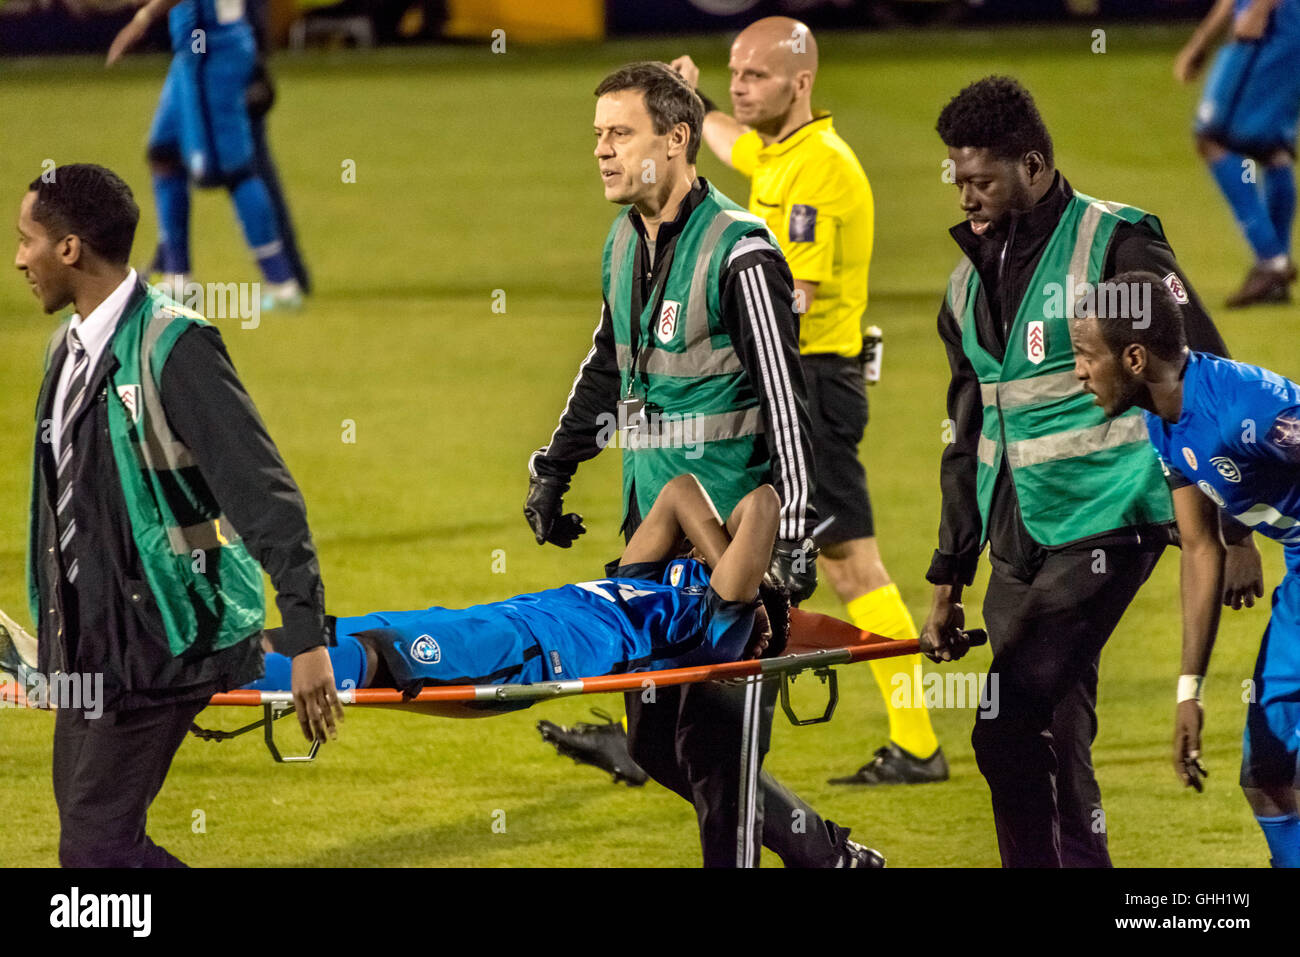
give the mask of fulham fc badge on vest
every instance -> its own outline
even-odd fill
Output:
[[[660,342],[666,344],[672,340],[677,328],[680,309],[680,303],[667,300],[663,302],[659,319],[656,325],[656,334]]]
[[[128,385],[118,386],[116,390],[119,397],[133,424],[139,421],[140,385]]]
[[[1045,357],[1045,337],[1044,322],[1040,320],[1028,322],[1026,334],[1026,354],[1030,362],[1036,365],[1042,363]]]

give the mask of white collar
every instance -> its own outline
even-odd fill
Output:
[[[84,319],[78,314],[72,315],[70,328],[76,330],[93,367],[112,335],[137,282],[137,271],[132,268],[122,282]]]

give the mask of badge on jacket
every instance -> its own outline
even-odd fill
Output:
[[[1036,365],[1042,363],[1045,358],[1045,334],[1044,323],[1041,319],[1028,322],[1026,334],[1026,353],[1030,362]]]
[[[133,424],[139,421],[140,385],[131,384],[118,386],[116,391]]]
[[[660,316],[656,326],[656,335],[660,342],[666,344],[671,341],[676,331],[681,306],[679,302],[665,300],[662,306]]]

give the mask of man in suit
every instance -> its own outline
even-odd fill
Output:
[[[308,739],[333,733],[338,704],[328,657],[320,574],[301,495],[231,365],[216,328],[141,282],[128,263],[139,210],[127,185],[107,168],[78,164],[58,168],[32,182],[21,204],[16,262],[47,314],[73,304],[77,311],[51,339],[38,406],[27,587],[38,636],[38,665],[57,707],[52,774],[60,819],[60,862],[65,866],[184,866],[145,834],[146,814],[189,727],[211,694],[241,685],[262,674],[263,568],[277,589],[300,724]],[[94,683],[94,710],[78,690]]]

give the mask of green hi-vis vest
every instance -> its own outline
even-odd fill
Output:
[[[201,475],[190,450],[170,431],[160,396],[162,372],[170,351],[181,334],[194,325],[207,325],[206,320],[151,288],[135,309],[121,318],[110,346],[119,364],[108,379],[108,430],[132,534],[145,575],[161,613],[171,654],[179,655],[192,648],[214,651],[237,644],[262,628],[265,614],[262,572],[223,514]],[[35,572],[35,521],[28,558],[29,597],[34,620],[39,620],[39,598]],[[46,357],[47,373],[54,346],[67,331],[65,322],[56,333]],[[33,515],[37,514],[35,499],[38,476],[33,477]]]
[[[760,403],[721,319],[719,275],[733,248],[742,238],[756,233],[774,248],[780,247],[762,222],[709,185],[707,196],[693,211],[676,243],[668,275],[659,279],[663,296],[651,295],[637,318],[636,354],[633,350],[631,302],[639,237],[626,211],[617,217],[607,237],[603,259],[603,288],[612,318],[623,395],[645,399],[648,421],[643,429],[622,431],[625,518],[633,493],[642,516],[647,515],[662,487],[677,475],[690,472],[697,476],[722,516],[727,516],[743,496],[768,479],[770,463],[762,432]]]
[[[978,448],[977,497],[983,528],[981,545],[986,541],[994,487],[1005,455],[1026,528],[1041,545],[1056,546],[1123,527],[1172,521],[1172,500],[1149,442],[1141,411],[1135,409],[1109,420],[1074,376],[1075,363],[1068,322],[1081,298],[1097,288],[1113,233],[1120,222],[1145,222],[1163,236],[1159,220],[1144,211],[1075,193],[1047,244],[1009,330],[1004,358],[1000,363],[979,344],[975,316],[979,277],[970,260],[964,258],[950,278],[947,301],[961,328],[963,348],[980,381],[983,419]]]

